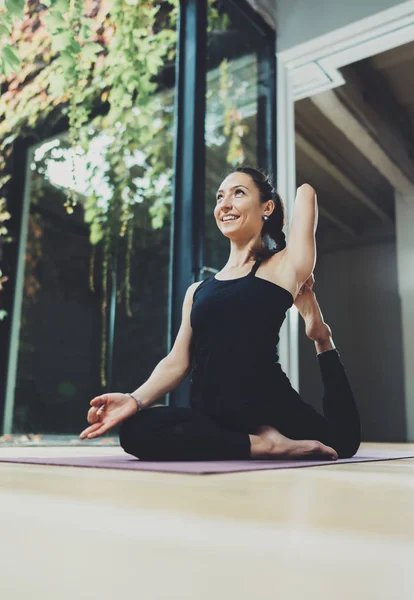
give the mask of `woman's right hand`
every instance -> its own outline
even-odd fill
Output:
[[[100,436],[137,412],[139,408],[135,400],[126,394],[120,393],[111,393],[98,396],[90,401],[91,407],[88,412],[87,420],[91,425],[81,432],[80,439],[92,439]]]

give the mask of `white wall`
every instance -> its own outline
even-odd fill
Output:
[[[402,345],[401,304],[398,287],[396,247],[393,241],[367,246],[361,246],[319,255],[315,271],[315,291],[325,320],[332,328],[333,338],[349,376],[357,401],[361,416],[364,441],[403,442],[406,438],[406,427],[404,385],[404,371]],[[305,336],[303,320],[300,319],[299,353],[300,375],[300,396],[322,412],[322,388],[314,344]]]
[[[396,0],[276,0],[277,42],[277,50],[280,52],[344,26],[348,25],[355,21],[368,17],[399,4],[404,3]],[[273,5],[274,0],[267,0],[269,6]]]

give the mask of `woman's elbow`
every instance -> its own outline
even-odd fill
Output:
[[[316,194],[315,190],[310,184],[306,183],[303,184],[297,188],[297,191],[300,191],[311,194]]]

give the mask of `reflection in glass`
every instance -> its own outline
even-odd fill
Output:
[[[29,205],[28,227],[25,236],[26,249],[13,416],[13,433],[77,434],[84,428],[90,400],[102,392],[102,367],[106,372],[110,392],[134,389],[148,378],[156,363],[167,354],[170,234],[171,226],[174,83],[169,72],[169,84],[160,89],[153,99],[153,116],[163,134],[137,150],[125,150],[125,164],[132,219],[132,253],[127,253],[127,239],[117,235],[119,248],[108,266],[106,284],[103,280],[104,254],[100,228],[111,206],[113,173],[106,159],[114,141],[100,128],[98,118],[84,133],[88,139],[87,150],[83,147],[70,148],[67,134],[56,137],[29,151],[30,176],[26,182],[25,198]],[[65,192],[69,189],[76,192],[76,205],[65,210]],[[156,144],[159,160],[155,166],[149,162]],[[111,341],[111,303],[115,309],[113,338]],[[103,301],[107,304],[105,318],[101,319]],[[107,283],[109,292],[103,293]]]

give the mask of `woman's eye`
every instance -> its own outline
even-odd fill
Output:
[[[242,192],[240,193],[244,194],[244,191],[240,189],[238,189],[234,191],[236,192],[234,193]],[[217,202],[222,198],[222,194],[221,194],[216,197]]]

